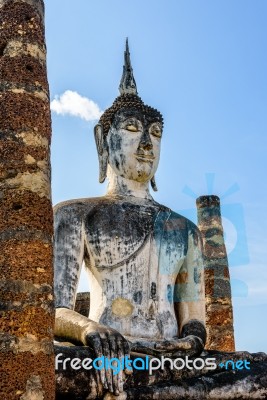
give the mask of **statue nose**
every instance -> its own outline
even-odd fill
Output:
[[[139,145],[139,148],[141,148],[145,150],[151,150],[153,147],[153,145],[149,134],[147,130],[145,129],[141,137]]]

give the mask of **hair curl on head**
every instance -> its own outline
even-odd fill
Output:
[[[159,122],[163,125],[163,117],[159,111],[149,106],[144,104],[142,100],[139,96],[132,94],[124,94],[117,97],[111,107],[106,110],[102,115],[99,121],[102,124],[104,133],[106,136],[110,128],[114,119],[115,115],[119,110],[124,108],[131,109],[131,108],[139,110],[148,116],[151,120]]]

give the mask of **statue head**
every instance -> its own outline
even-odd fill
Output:
[[[144,104],[142,100],[138,95],[130,60],[128,41],[126,41],[125,61],[122,78],[120,84],[120,96],[117,97],[111,107],[104,112],[95,128],[95,138],[99,157],[100,171],[99,181],[103,183],[106,177],[108,164],[116,175],[139,182],[151,182],[153,189],[157,190],[154,176],[159,162],[161,138],[163,126],[163,118],[159,111],[151,107]]]

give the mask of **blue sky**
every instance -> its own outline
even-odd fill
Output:
[[[233,283],[233,292],[236,344],[237,350],[267,351],[265,336],[267,325],[267,249],[266,242],[267,220],[267,186],[266,182],[267,122],[266,110],[267,102],[267,24],[267,2],[263,0],[137,0],[133,1],[113,0],[46,0],[46,36],[48,52],[48,71],[51,98],[53,102],[52,185],[54,204],[66,199],[104,195],[105,185],[98,184],[98,162],[93,136],[93,128],[100,111],[109,107],[117,95],[122,69],[125,38],[129,37],[132,62],[139,93],[144,102],[160,110],[165,120],[160,165],[156,176],[159,192],[154,195],[156,200],[189,217],[196,222],[195,198],[200,195],[215,194],[221,197],[226,239]],[[86,290],[83,276],[80,290]]]

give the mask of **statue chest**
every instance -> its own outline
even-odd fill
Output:
[[[135,336],[140,336],[140,330],[149,337],[171,337],[177,332],[177,327],[173,304],[173,291],[178,271],[183,262],[186,250],[187,236],[175,221],[169,222],[170,211],[156,207],[141,207],[130,204],[121,204],[104,207],[99,207],[88,214],[85,223],[86,246],[89,260],[87,264],[89,269],[92,297],[92,303],[90,309],[90,317],[94,320],[113,327],[121,332]]]
[[[153,232],[158,210],[157,208],[149,206],[142,206],[129,203],[121,203],[117,204],[107,205],[106,204],[99,206],[91,211],[86,217],[85,222],[85,229],[86,247],[91,260],[96,268],[100,270],[106,269],[111,270],[120,266],[128,262],[142,250],[148,241]]]
[[[177,331],[177,326],[173,302],[173,291],[175,283],[175,274],[170,274],[160,273],[159,252],[153,236],[151,234],[149,238],[134,256],[130,257],[125,263],[121,263],[118,267],[110,268],[99,268],[91,266],[90,271],[90,276],[92,299],[90,307],[90,318],[101,323],[112,327],[125,335],[129,335],[135,337],[173,337]]]
[[[176,277],[184,259],[187,248],[187,236],[177,221],[170,221],[170,211],[159,207],[145,206],[124,203],[98,207],[87,215],[85,222],[86,246],[90,261],[88,265],[91,272],[91,282],[95,282],[94,287],[101,287],[105,298],[111,300],[118,297],[125,298],[129,296],[135,304],[161,300],[171,302],[172,292]]]

